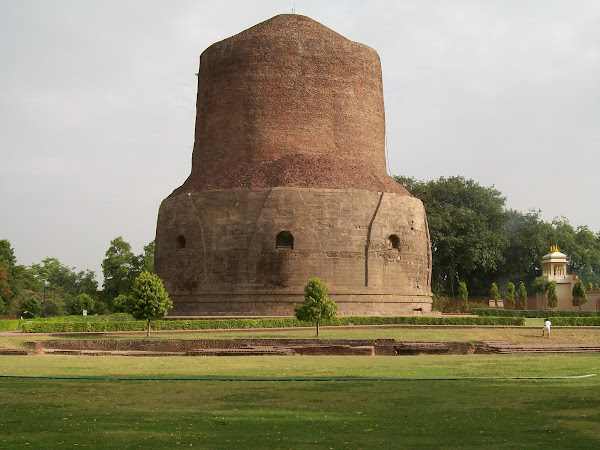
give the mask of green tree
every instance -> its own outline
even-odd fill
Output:
[[[497,283],[493,282],[490,288],[489,294],[490,298],[494,300],[495,302],[496,308],[498,305],[498,300],[502,300],[498,289]]]
[[[594,233],[586,226],[580,226],[575,229],[570,224],[568,219],[562,218],[553,220],[552,224],[554,235],[551,242],[555,242],[559,247],[561,251],[567,255],[569,266],[572,274],[576,274],[583,283],[600,283],[600,235]]]
[[[0,296],[3,300],[5,304],[5,309],[10,309],[10,306],[16,298],[21,293],[23,282],[24,267],[20,265],[17,265],[13,249],[8,240],[2,239],[0,242],[0,265],[3,269],[0,278]]]
[[[551,282],[546,279],[542,277],[537,277],[533,282],[531,286],[534,292],[542,296],[542,309],[547,309],[548,292],[549,292]]]
[[[128,309],[131,302],[131,297],[127,295],[123,294],[118,295],[113,301],[113,312],[119,313],[128,312],[129,312]]]
[[[587,286],[587,291],[592,291],[594,290],[593,283],[591,282],[589,282]]]
[[[145,246],[144,245],[143,253],[138,257],[140,261],[140,267],[142,271],[147,271],[153,273],[154,271],[154,260],[155,244],[154,240]]]
[[[527,298],[528,296],[526,288],[524,282],[520,281],[519,286],[517,293],[517,302],[516,309],[524,310],[527,306]]]
[[[20,311],[20,315],[24,318],[32,318],[40,316],[41,310],[41,305],[39,300],[35,297],[30,297],[26,299],[21,303]]]
[[[462,312],[467,312],[468,310],[468,300],[469,296],[467,288],[466,282],[462,281],[458,283],[458,298],[460,302]]]
[[[93,298],[97,298],[98,292],[98,282],[95,278],[95,272],[87,269],[79,272],[76,275],[75,285],[77,294],[87,294]]]
[[[111,241],[109,248],[102,263],[104,282],[103,296],[109,307],[112,309],[112,300],[121,294],[128,295],[131,293],[134,281],[140,273],[139,264],[139,260],[132,251],[130,244],[125,241],[119,236]]]
[[[581,306],[587,302],[587,298],[584,285],[582,281],[578,280],[575,284],[572,291],[572,305],[578,307],[581,312]]]
[[[509,309],[514,309],[515,307],[515,287],[514,283],[510,282],[509,281],[507,285],[506,302],[506,307]]]
[[[508,241],[508,245],[503,252],[503,260],[499,263],[498,272],[498,278],[507,280],[514,279],[522,279],[527,286],[531,286],[535,278],[539,276],[539,266],[541,259],[548,251],[549,243],[554,242],[554,231],[551,224],[543,221],[540,217],[541,212],[537,210],[532,210],[525,214],[514,210],[509,210],[505,231]]]
[[[52,257],[48,257],[38,264],[32,264],[29,270],[36,279],[39,280],[40,284],[45,283],[56,288],[61,288],[63,292],[67,293],[72,295],[76,293],[76,283],[77,275],[72,269],[64,265],[56,258]]]
[[[95,303],[94,299],[89,295],[84,293],[79,295],[72,300],[70,307],[70,313],[73,315],[81,315],[85,309],[89,314],[95,313],[94,309]]]
[[[509,217],[504,209],[505,198],[495,189],[481,186],[474,181],[459,177],[441,178],[436,181],[424,182],[405,177],[394,177],[397,181],[405,186],[411,194],[423,201],[428,219],[433,259],[432,287],[434,292],[444,292],[454,296],[460,279],[467,282],[474,294],[484,296],[490,284],[495,278],[498,267],[503,260],[503,251],[509,243],[505,235],[505,225]]]
[[[12,296],[12,291],[8,282],[8,272],[5,266],[0,263],[0,312],[2,312],[4,308],[4,299],[7,299]]]
[[[43,303],[41,313],[43,317],[52,317],[56,316],[60,314],[60,309],[58,304],[51,298],[47,298]]]
[[[168,294],[160,277],[144,270],[135,280],[133,285],[128,310],[138,320],[147,320],[147,336],[150,336],[150,330],[151,320],[162,318],[166,315],[173,306],[173,304]]]
[[[548,303],[548,307],[551,308],[556,308],[558,304],[557,288],[557,284],[556,281],[551,281],[548,286],[547,295]]]
[[[76,272],[75,268],[71,268],[63,264],[56,258],[52,257],[48,257],[41,261],[41,263],[31,265],[27,272],[29,282],[26,287],[36,292],[43,298],[43,305],[50,298],[55,302],[59,311],[66,312],[70,310],[70,305],[73,301],[73,298],[80,294],[86,294],[92,298],[96,296],[98,284],[95,278],[95,272],[88,270]],[[82,314],[80,310],[78,314]]]
[[[305,300],[303,304],[295,305],[295,315],[297,319],[301,321],[314,322],[316,325],[316,333],[319,337],[319,326],[320,322],[335,317],[338,307],[333,301],[328,299],[327,292],[327,287],[317,278],[311,278],[304,287],[305,295]]]

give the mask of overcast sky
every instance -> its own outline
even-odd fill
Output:
[[[494,186],[507,197],[507,206],[524,212],[541,208],[544,220],[565,215],[574,226],[587,225],[595,232],[600,232],[600,2],[596,0],[350,1],[296,0],[247,1],[161,0],[0,0],[0,239],[9,239],[20,264],[30,265],[50,256],[77,270],[91,269],[101,275],[100,265],[111,239],[122,235],[138,254],[154,237],[159,203],[184,181],[190,172],[199,56],[206,47],[280,13],[293,12],[309,16],[350,39],[377,49],[382,61],[390,173],[430,180],[459,174],[486,186]]]

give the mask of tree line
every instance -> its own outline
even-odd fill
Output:
[[[138,255],[133,253],[131,245],[120,236],[111,241],[102,264],[104,280],[102,288],[98,285],[95,272],[90,270],[77,271],[61,263],[57,258],[49,257],[38,263],[27,266],[17,264],[14,250],[8,240],[0,240],[0,314],[28,317],[81,314],[84,309],[90,314],[100,314],[125,311],[128,307],[136,278],[144,272],[154,272],[154,240],[145,246],[142,253]]]
[[[536,278],[541,275],[541,258],[550,251],[551,245],[557,245],[561,251],[567,255],[571,273],[577,274],[587,288],[597,288],[600,283],[600,233],[594,233],[586,226],[573,227],[566,218],[556,218],[550,222],[541,219],[539,210],[531,210],[525,213],[506,208],[504,195],[495,188],[482,186],[473,180],[457,176],[428,181],[417,180],[411,177],[395,176],[395,180],[404,186],[414,196],[423,201],[426,211],[430,234],[433,259],[432,264],[432,289],[435,295],[458,298],[460,283],[465,283],[472,297],[488,297],[492,283],[496,283],[503,295],[517,284],[531,294],[540,288],[535,283]]]

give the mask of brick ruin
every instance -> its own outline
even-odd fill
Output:
[[[349,40],[309,18],[301,15],[279,15],[207,48],[200,57],[195,136],[191,175],[160,206],[156,233],[155,272],[162,277],[175,306],[170,315],[213,315],[256,316],[293,315],[293,304],[303,302],[303,288],[309,278],[318,276],[328,287],[330,296],[339,306],[339,315],[396,315],[431,310],[431,251],[424,205],[386,174],[385,127],[381,69],[378,53],[369,47]]]

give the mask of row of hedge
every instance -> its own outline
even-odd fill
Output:
[[[470,312],[474,315],[483,316],[508,317],[541,318],[552,317],[600,317],[600,311],[566,311],[544,310],[512,310],[488,308],[475,308]]]
[[[21,329],[21,322],[23,322],[19,319],[3,319],[5,320],[0,320],[0,331],[16,331]]]
[[[557,326],[600,326],[600,315],[595,317],[553,317],[551,321],[552,325]]]
[[[329,321],[323,322],[321,326],[403,324],[418,325],[524,325],[524,319],[519,317],[430,317],[412,316],[410,317],[337,317]],[[264,318],[260,319],[211,319],[189,320],[159,320],[153,321],[151,326],[153,330],[197,330],[218,329],[265,328],[314,327],[313,323],[299,321],[294,318],[285,318],[275,319]],[[60,322],[35,320],[22,323],[22,332],[31,333],[85,332],[122,331],[142,331],[146,329],[146,321],[136,321],[104,322],[100,321],[80,322]]]
[[[59,316],[28,319],[28,321],[53,322],[109,322],[132,321],[134,320],[133,315],[126,313],[113,313],[115,314],[95,315],[80,315]]]

